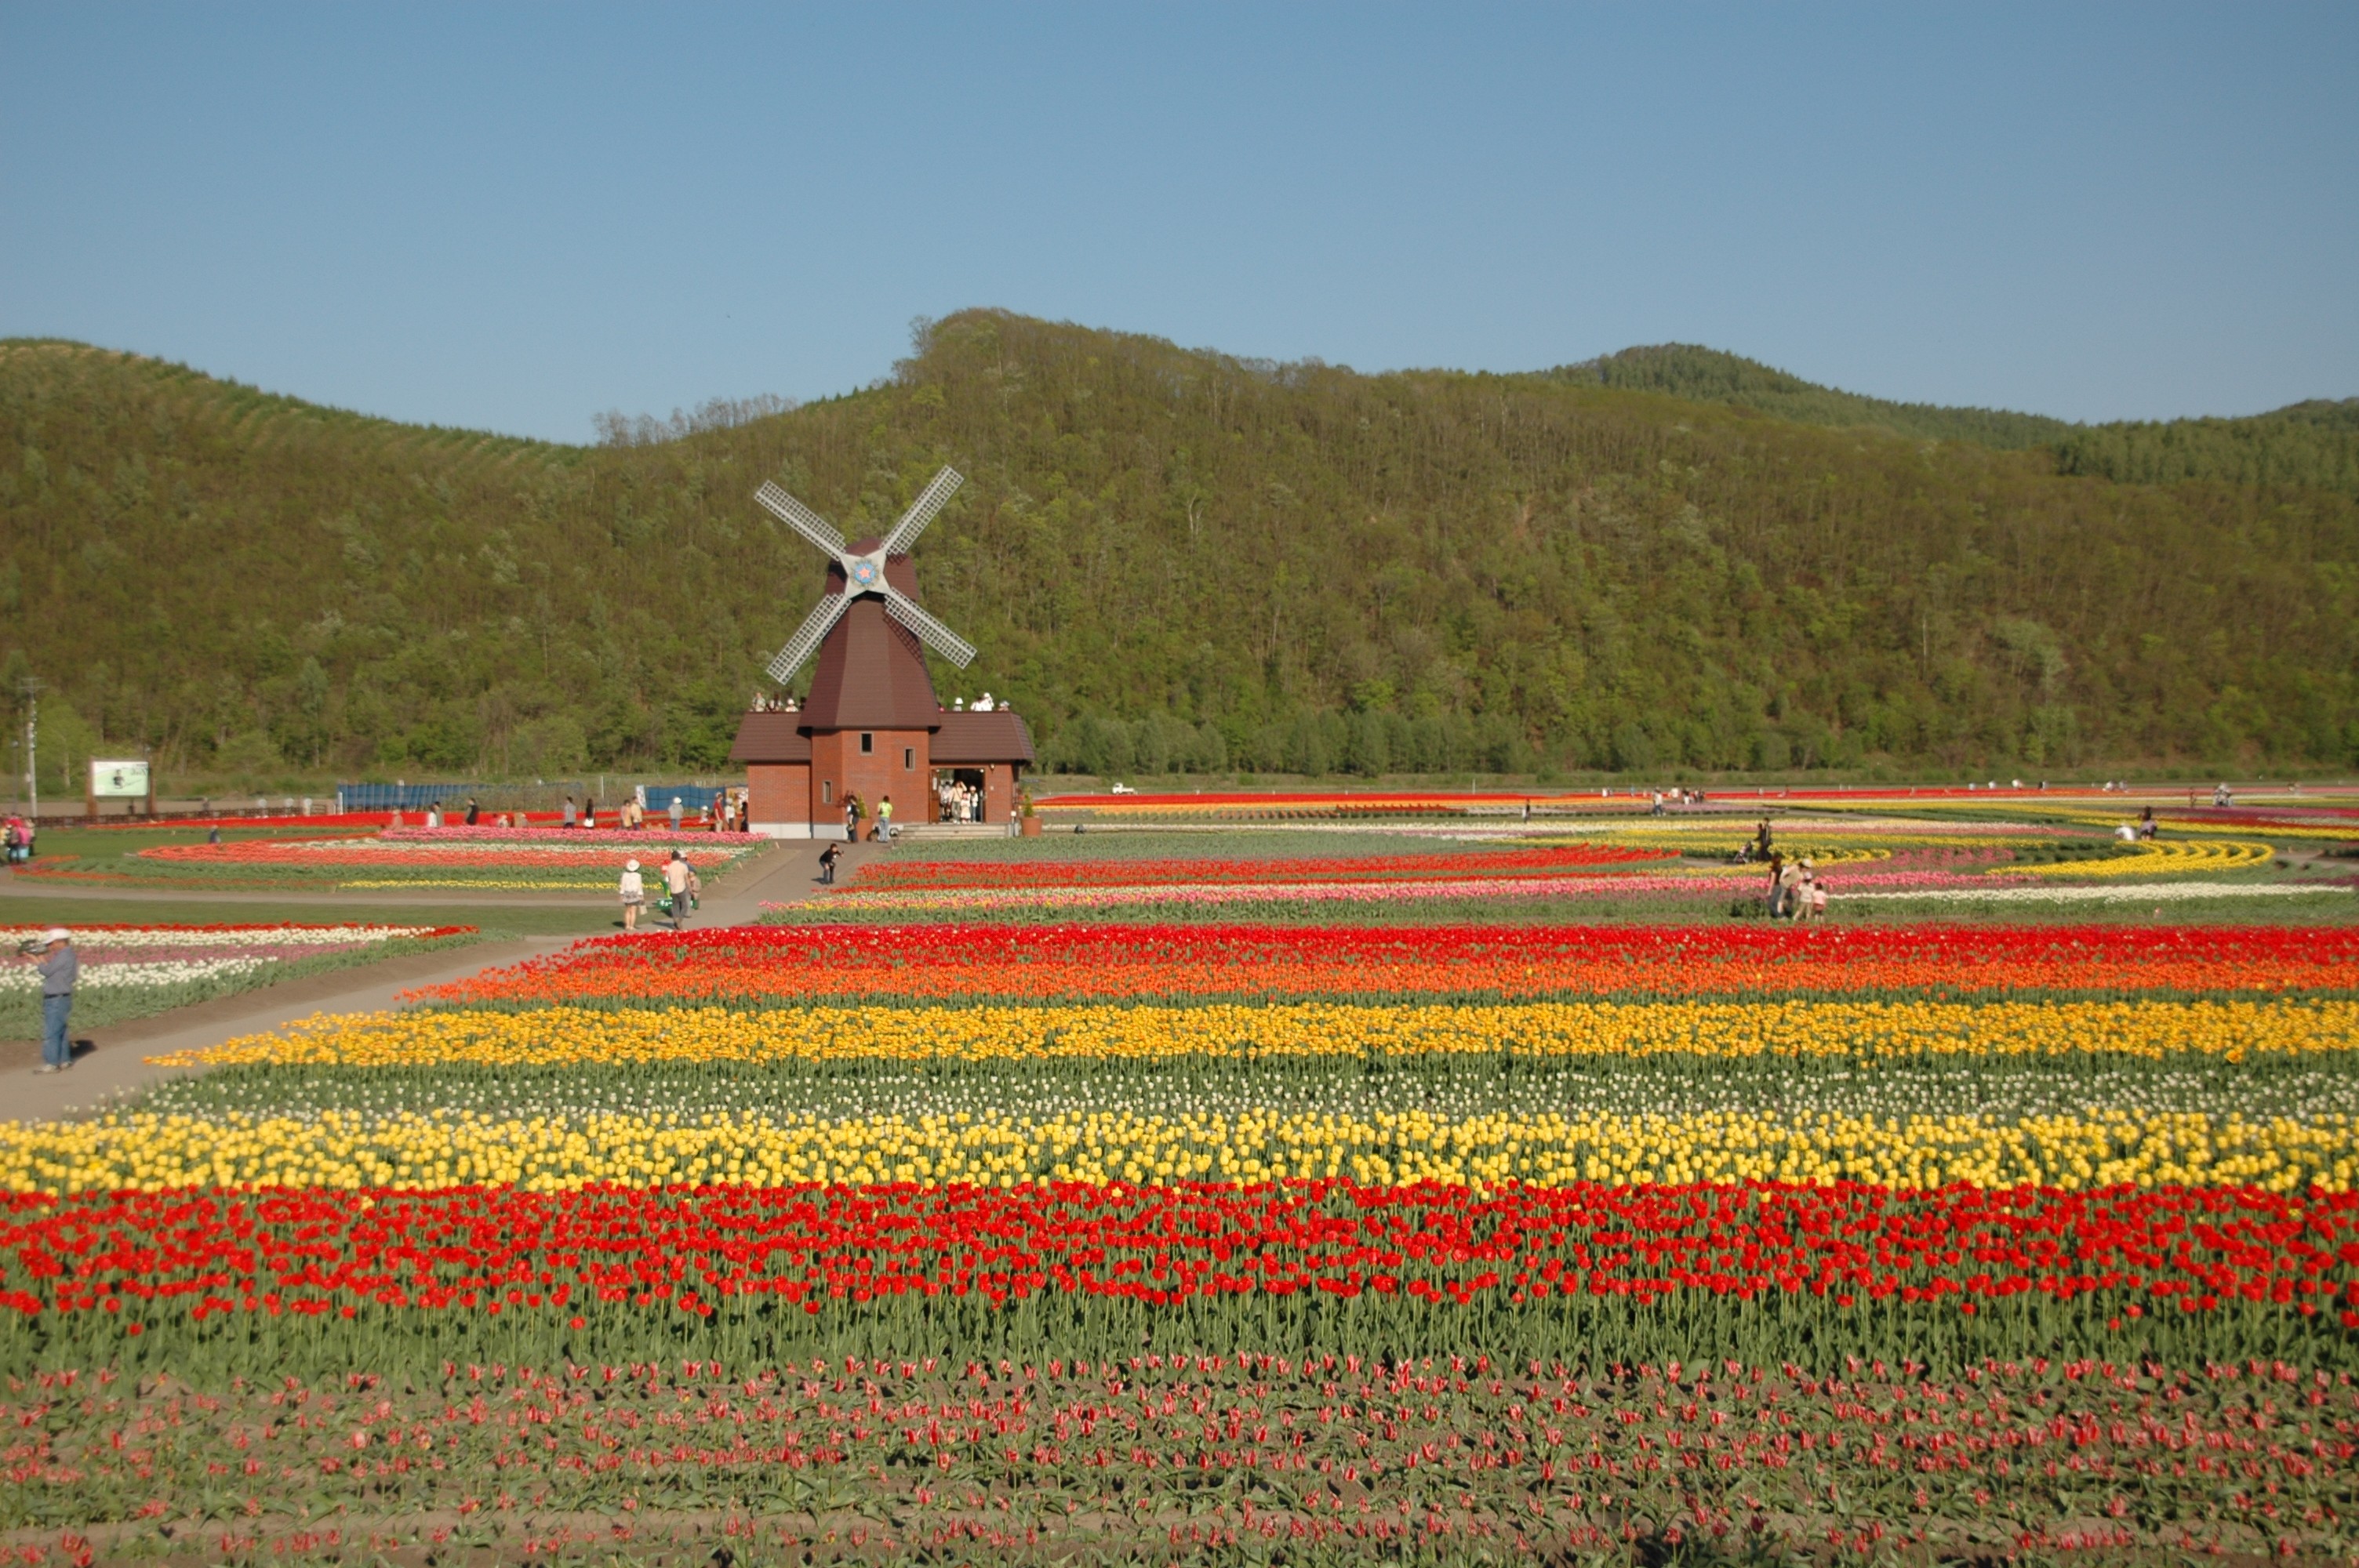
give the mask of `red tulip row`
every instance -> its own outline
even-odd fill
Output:
[[[1230,925],[738,927],[591,939],[551,957],[483,974],[426,994],[452,1001],[612,1000],[684,1000],[804,995],[1082,997],[1494,992],[1506,994],[2086,990],[2259,991],[2359,989],[2359,927],[1928,925],[1823,926],[1452,926],[1408,928]]]
[[[1746,1305],[1797,1301],[1869,1314],[1886,1303],[1963,1320],[2009,1307],[2100,1306],[2104,1314],[2191,1316],[2257,1307],[2267,1319],[2333,1333],[2359,1326],[2359,1195],[2204,1188],[2082,1192],[1756,1184],[1480,1190],[1446,1186],[1373,1187],[1332,1180],[1266,1185],[592,1189],[557,1195],[487,1187],[433,1192],[217,1189],[9,1198],[0,1223],[0,1303],[21,1323],[91,1318],[144,1327],[234,1317],[411,1313],[580,1320],[587,1307],[684,1314],[842,1314],[940,1301],[989,1310],[1062,1301],[1254,1314],[1264,1302],[1414,1303],[1427,1316],[1479,1308],[1484,1321],[1566,1302],[1647,1310],[1708,1300]]]

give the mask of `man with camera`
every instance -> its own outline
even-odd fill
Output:
[[[41,979],[43,1019],[43,1063],[36,1071],[52,1073],[71,1068],[71,1047],[67,1030],[80,964],[68,930],[52,927],[38,939],[25,943],[20,950],[26,957],[38,959],[37,970]]]

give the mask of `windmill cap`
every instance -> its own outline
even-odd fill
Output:
[[[626,860],[625,870],[631,871],[637,871],[640,868],[640,862],[635,859]]]
[[[62,927],[52,927],[46,931],[41,940],[44,946],[60,942],[71,942],[71,938],[70,931]]]

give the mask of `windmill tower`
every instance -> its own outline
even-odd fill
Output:
[[[929,647],[962,669],[975,658],[974,647],[919,606],[910,547],[964,481],[957,471],[945,466],[884,536],[848,542],[839,529],[772,481],[762,484],[755,500],[829,557],[822,595],[766,668],[772,679],[785,684],[816,654],[818,662],[809,697],[799,712],[750,712],[742,722],[732,759],[748,763],[755,817],[778,836],[841,834],[845,798],[856,793],[873,819],[880,802],[891,798],[897,826],[923,822],[932,817],[938,767],[974,773],[996,821],[1013,814],[1015,780],[1034,757],[1027,730],[1012,712],[948,713],[937,698],[922,654]]]

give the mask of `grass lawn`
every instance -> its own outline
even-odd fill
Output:
[[[505,854],[483,843],[408,844],[399,852],[405,860],[414,852],[416,863],[349,863],[329,855],[279,860],[230,861],[155,860],[140,852],[168,847],[206,845],[210,829],[201,825],[132,828],[45,827],[39,836],[37,857],[21,884],[68,889],[80,882],[93,888],[149,888],[166,892],[332,892],[346,887],[356,899],[410,886],[463,897],[468,891],[581,892],[609,888],[626,857],[648,851],[620,845],[583,846],[545,830],[518,831],[517,839],[537,848]],[[222,827],[221,845],[348,841],[379,854],[375,829]],[[567,857],[549,864],[538,850],[611,849],[611,865],[600,855],[585,862]],[[708,887],[756,859],[748,854],[701,872]],[[677,842],[695,859],[712,848],[694,833],[683,833]]]
[[[0,923],[11,925],[273,924],[310,925],[348,923],[423,925],[465,925],[476,926],[486,939],[546,935],[593,935],[618,925],[608,903],[471,903],[462,897],[388,903],[356,896],[350,901],[286,902],[208,900],[202,897],[114,897],[44,890],[0,903]]]

